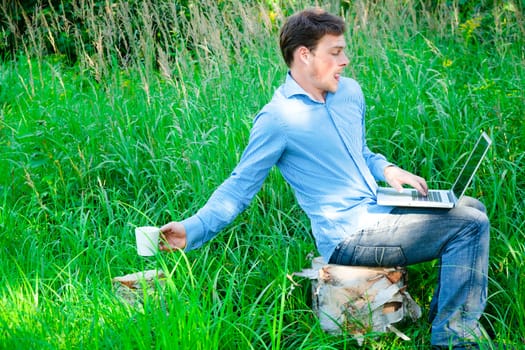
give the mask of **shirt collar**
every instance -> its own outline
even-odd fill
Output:
[[[291,71],[288,71],[285,82],[283,86],[283,92],[286,98],[289,98],[295,95],[304,95],[309,97],[305,90],[295,81],[291,75]]]
[[[320,102],[315,100],[297,83],[291,75],[291,71],[288,71],[285,82],[283,85],[283,93],[284,95],[287,99],[292,97],[293,96],[297,95],[301,95],[306,97],[313,102],[320,103],[322,102]],[[326,98],[327,99],[333,94],[329,92],[328,91]]]

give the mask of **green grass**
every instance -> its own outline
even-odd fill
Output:
[[[17,58],[0,63],[0,341],[1,349],[58,349],[81,348],[163,349],[170,348],[207,349],[350,349],[357,345],[350,337],[325,335],[311,310],[308,282],[295,278],[302,286],[294,286],[286,276],[309,265],[307,255],[316,253],[308,222],[278,172],[274,170],[251,206],[220,235],[199,250],[145,259],[135,255],[133,226],[158,225],[194,214],[235,166],[246,143],[253,115],[268,101],[286,73],[277,48],[276,29],[289,9],[280,9],[268,1],[264,7],[223,2],[220,9],[207,1],[203,6],[212,17],[197,12],[186,37],[175,37],[165,45],[171,55],[161,55],[146,25],[139,35],[126,65],[109,46],[70,65],[61,54],[46,55],[28,43]],[[346,73],[360,81],[367,97],[369,145],[405,168],[420,173],[435,185],[449,184],[480,130],[488,131],[494,143],[469,192],[486,203],[492,225],[489,303],[483,322],[491,336],[510,344],[523,344],[525,331],[525,226],[524,199],[525,135],[524,116],[525,56],[519,8],[497,7],[479,27],[473,22],[456,22],[445,8],[415,14],[417,2],[407,1],[389,8],[357,1],[349,10],[348,51],[351,61]],[[147,298],[143,310],[130,308],[115,297],[110,283],[113,277],[153,267],[163,267],[169,274],[165,288],[154,298]],[[400,328],[413,339],[405,343],[390,334],[365,340],[365,349],[425,348],[429,341],[429,324],[423,319]],[[410,292],[424,308],[428,307],[436,277],[435,262],[410,267]],[[191,36],[197,45],[191,50],[184,49]],[[79,53],[89,43],[78,40]]]

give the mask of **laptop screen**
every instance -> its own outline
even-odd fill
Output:
[[[467,161],[462,169],[453,186],[452,190],[458,200],[464,193],[466,189],[469,185],[474,175],[481,163],[488,150],[488,149],[492,142],[491,140],[485,132],[480,136]]]

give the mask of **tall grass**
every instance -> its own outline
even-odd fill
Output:
[[[201,2],[182,12],[171,1],[117,2],[101,8],[88,0],[75,2],[77,16],[89,25],[89,33],[79,33],[58,8],[36,13],[20,46],[20,55],[0,65],[0,308],[0,348],[41,349],[91,348],[286,349],[345,349],[357,346],[350,337],[324,334],[311,310],[308,283],[297,279],[298,287],[286,276],[308,265],[308,256],[316,254],[307,219],[297,206],[291,191],[274,170],[251,206],[217,238],[197,251],[145,258],[135,255],[132,227],[144,224],[158,225],[192,215],[234,168],[245,145],[253,116],[268,100],[287,72],[278,51],[276,32],[286,15],[309,4],[295,1],[293,6],[270,2]],[[490,13],[460,21],[454,4],[427,8],[420,1],[389,2],[353,1],[344,12],[350,28],[347,43],[351,61],[346,73],[360,81],[367,96],[369,144],[405,168],[421,173],[434,185],[450,184],[472,142],[483,129],[495,140],[489,155],[469,191],[487,204],[492,225],[489,305],[483,320],[489,334],[503,342],[518,345],[524,343],[524,195],[524,64],[522,10],[512,1],[503,2]],[[166,285],[155,297],[146,298],[143,310],[129,307],[116,298],[111,288],[111,277],[154,267],[163,268],[168,274]],[[423,319],[402,329],[413,339],[405,343],[390,335],[367,339],[365,349],[424,348],[429,344],[429,324]],[[428,305],[437,276],[434,262],[411,267],[410,291],[424,308]],[[76,63],[71,64],[57,44],[63,32],[75,43]],[[337,12],[335,2],[326,8]]]

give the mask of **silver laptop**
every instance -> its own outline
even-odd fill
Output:
[[[439,208],[453,208],[464,194],[467,188],[470,184],[475,174],[487,152],[492,142],[484,131],[477,141],[472,151],[457,178],[451,189],[447,190],[429,190],[427,196],[421,195],[417,190],[410,188],[404,189],[400,192],[390,187],[380,187],[377,192],[377,201],[378,205],[393,206],[424,207]]]

